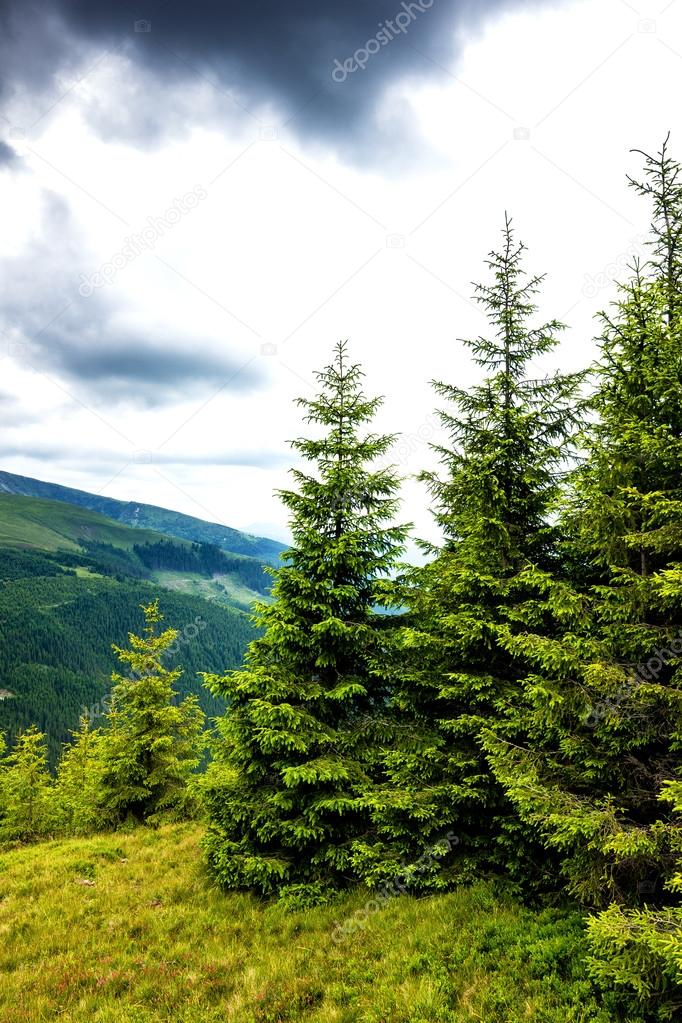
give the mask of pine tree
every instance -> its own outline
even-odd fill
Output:
[[[210,824],[205,848],[211,873],[222,886],[250,888],[313,901],[354,876],[358,842],[370,826],[366,798],[384,729],[390,681],[382,675],[382,651],[392,627],[392,617],[376,610],[408,529],[389,524],[396,511],[398,482],[392,470],[375,466],[390,448],[394,438],[366,431],[382,400],[364,396],[361,367],[348,361],[345,341],[336,346],[333,363],[317,374],[320,395],[298,401],[319,436],[293,441],[292,446],[313,469],[292,471],[298,489],[279,492],[290,514],[293,543],[282,566],[275,570],[271,604],[258,604],[255,621],[264,634],[250,645],[244,669],[224,677],[207,677],[211,691],[226,698],[230,709],[220,723],[220,738],[206,787]]]
[[[114,674],[106,729],[102,737],[102,810],[112,822],[129,819],[139,822],[157,819],[162,815],[182,814],[188,810],[188,783],[202,756],[202,734],[204,718],[195,697],[189,696],[178,704],[175,687],[182,669],[168,669],[162,664],[164,655],[177,639],[177,630],[167,629],[159,633],[158,626],[163,618],[157,600],[142,607],[146,619],[143,637],[129,634],[130,649],[113,647],[121,663],[128,666],[131,676]]]
[[[0,772],[0,841],[31,841],[49,835],[55,822],[53,784],[47,766],[47,737],[32,726],[20,735],[10,753],[4,758]]]
[[[559,850],[572,892],[592,906],[615,900],[637,905],[669,875],[676,826],[660,797],[663,786],[678,776],[682,733],[682,567],[682,304],[682,169],[668,155],[665,145],[658,157],[645,157],[645,183],[631,182],[639,193],[653,197],[652,255],[645,267],[635,265],[612,313],[602,315],[601,358],[595,369],[597,388],[592,405],[595,421],[585,440],[585,462],[576,472],[567,523],[589,574],[581,597],[584,615],[553,642],[530,633],[516,638],[516,645],[535,666],[535,679],[529,679],[515,711],[526,737],[514,748],[489,735],[488,746],[497,776],[525,820],[541,828],[548,845]]]
[[[92,728],[89,716],[85,714],[80,719],[79,728],[73,731],[71,744],[65,744],[58,764],[55,788],[55,798],[60,824],[60,830],[69,835],[82,835],[98,829],[102,824],[102,812],[100,807],[103,765],[102,758],[102,731]]]
[[[384,841],[374,844],[374,882],[404,873],[404,864],[416,862],[427,845],[437,843],[449,829],[459,838],[458,855],[441,861],[436,856],[412,881],[417,887],[443,887],[457,878],[477,875],[486,864],[520,876],[529,870],[517,817],[493,777],[480,747],[480,733],[496,719],[506,731],[507,710],[528,667],[523,659],[510,655],[507,642],[525,615],[549,630],[571,596],[555,576],[559,560],[557,530],[551,519],[577,409],[580,376],[558,373],[537,379],[528,375],[532,363],[555,348],[562,325],[555,320],[534,326],[535,299],[543,278],[527,275],[523,267],[524,246],[515,240],[511,222],[506,217],[501,251],[491,253],[487,262],[492,279],[474,292],[488,319],[489,333],[466,343],[485,375],[481,383],[468,390],[440,381],[434,387],[446,406],[439,414],[448,441],[436,447],[445,475],[425,475],[444,542],[439,549],[426,547],[433,560],[405,577],[408,616],[397,646],[395,668],[399,681],[393,701],[400,723],[400,742],[385,755],[390,781],[375,791],[375,817]]]

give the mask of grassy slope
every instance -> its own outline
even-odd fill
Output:
[[[202,873],[197,825],[180,825],[163,829],[47,843],[3,854],[0,863],[0,1018],[5,1023],[61,1020],[65,1023],[251,1023],[523,1023],[609,1023],[614,1017],[597,1008],[580,962],[583,928],[577,915],[559,911],[534,912],[494,896],[486,884],[427,900],[400,897],[370,916],[361,931],[341,944],[334,941],[334,927],[366,903],[361,892],[332,906],[294,913],[240,894],[223,895],[209,889]]]
[[[269,600],[266,596],[246,587],[236,576],[229,574],[216,574],[210,578],[203,577],[182,572],[166,570],[158,570],[151,573],[152,581],[156,582],[164,589],[172,590],[230,606],[237,606],[246,610],[251,610],[254,601]]]
[[[49,500],[0,493],[0,547],[34,548],[39,550],[54,551],[62,549],[79,550],[79,540],[94,541],[129,550],[136,544],[157,543],[162,538],[153,530],[135,530],[88,510]]]
[[[142,527],[190,541],[211,543],[229,552],[239,553],[277,564],[284,545],[268,538],[254,536],[235,529],[155,506],[119,500],[0,471],[0,492],[5,491],[10,494],[20,494],[34,498],[46,498],[89,509],[131,526]]]

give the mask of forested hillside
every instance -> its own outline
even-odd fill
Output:
[[[0,493],[0,549],[42,551],[57,555],[59,564],[96,573],[154,580],[162,587],[188,592],[231,605],[246,607],[257,597],[269,593],[270,580],[262,560],[223,550],[214,545],[167,537],[153,530],[132,528],[87,510],[58,502]]]
[[[179,691],[196,694],[205,713],[212,718],[225,704],[208,693],[197,677],[198,670],[230,668],[238,665],[253,631],[246,612],[250,601],[266,591],[268,578],[257,560],[225,552],[213,546],[168,539],[150,530],[135,530],[83,509],[50,501],[0,494],[0,732],[6,731],[9,739],[31,724],[36,724],[47,734],[52,762],[86,707],[94,720],[102,716],[102,703],[115,662],[111,643],[124,644],[129,632],[138,629],[142,620],[140,605],[149,601],[164,587],[163,608],[182,638],[172,662],[184,665]]]
[[[7,731],[9,739],[34,722],[48,735],[52,759],[77,723],[83,708],[89,708],[95,720],[103,713],[102,699],[108,691],[115,660],[111,647],[113,642],[124,646],[129,632],[139,630],[142,620],[140,604],[150,600],[156,592],[150,583],[91,576],[79,577],[72,571],[62,571],[48,560],[33,556],[20,567],[25,576],[0,580],[0,689],[5,691],[0,700],[0,732]],[[207,716],[215,716],[225,705],[206,691],[196,673],[210,665],[216,670],[238,666],[253,631],[246,613],[178,593],[164,593],[163,606],[169,621],[185,638],[168,664],[181,664],[185,670],[178,689],[183,693],[196,693]],[[2,553],[2,572],[16,574],[18,566],[14,559],[6,559]]]

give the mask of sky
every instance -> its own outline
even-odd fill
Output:
[[[294,399],[314,394],[315,376],[341,338],[366,371],[366,391],[385,396],[376,427],[397,435],[391,458],[404,477],[402,520],[414,522],[414,536],[436,539],[426,492],[414,476],[435,463],[430,446],[440,439],[432,379],[468,385],[480,376],[462,339],[485,332],[485,321],[471,295],[509,212],[531,273],[546,273],[537,320],[558,319],[566,324],[560,347],[535,371],[580,369],[596,357],[597,313],[611,302],[631,258],[644,255],[649,210],[626,183],[641,170],[641,151],[656,152],[669,131],[671,152],[682,157],[682,0],[445,0],[255,1],[241,5],[195,0],[194,4],[0,0],[0,468],[125,500],[145,501],[286,541],[287,517],[276,495],[295,459],[286,443],[306,430]]]

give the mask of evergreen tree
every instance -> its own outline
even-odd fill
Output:
[[[0,841],[31,841],[49,834],[55,822],[52,780],[47,767],[47,747],[45,735],[32,726],[18,737],[13,748],[3,761],[0,773]]]
[[[596,421],[585,439],[585,462],[576,473],[568,523],[591,577],[581,599],[583,611],[553,643],[529,631],[515,640],[515,647],[535,665],[535,677],[528,679],[514,712],[526,738],[514,748],[490,734],[487,744],[496,773],[524,819],[542,829],[547,844],[559,850],[572,891],[593,906],[615,900],[636,904],[661,891],[661,878],[670,875],[677,825],[660,799],[662,787],[678,777],[682,731],[682,526],[682,326],[680,292],[682,277],[682,169],[668,156],[665,145],[658,157],[646,157],[644,183],[631,182],[639,193],[653,197],[652,257],[644,267],[636,266],[612,313],[602,315],[601,358],[595,370],[597,389],[592,405]]]
[[[337,344],[333,363],[317,374],[320,395],[297,402],[320,436],[293,441],[292,447],[314,468],[311,472],[292,470],[297,489],[279,492],[290,513],[293,542],[283,565],[273,572],[272,604],[258,604],[255,620],[264,635],[250,645],[244,670],[206,679],[213,692],[227,698],[229,711],[219,724],[220,740],[205,789],[211,824],[205,844],[211,873],[224,887],[246,887],[314,901],[328,888],[342,885],[355,874],[360,842],[370,825],[366,797],[385,730],[389,682],[382,672],[382,654],[392,627],[392,617],[376,610],[387,577],[393,568],[407,529],[389,524],[396,511],[398,482],[392,471],[373,464],[387,453],[394,438],[366,432],[382,399],[365,397],[360,366],[348,362],[345,342]]]
[[[175,688],[182,669],[167,670],[162,663],[165,652],[173,645],[178,635],[177,630],[167,629],[159,633],[158,626],[163,619],[156,600],[148,606],[142,606],[145,618],[145,628],[143,637],[129,634],[130,649],[114,648],[121,663],[128,666],[131,676],[114,674],[106,729],[102,737],[102,810],[114,822],[132,819],[141,823],[165,814],[181,814],[188,811],[188,781],[200,762],[203,744],[202,733],[204,718],[195,697],[189,696],[178,704]]]
[[[83,714],[78,729],[73,731],[71,743],[64,745],[57,769],[55,795],[61,830],[70,835],[86,834],[98,828],[103,823],[100,805],[103,767],[102,758],[102,732],[92,728],[88,714]]]
[[[374,816],[383,840],[374,844],[374,882],[404,873],[404,864],[418,860],[426,845],[438,842],[449,829],[459,837],[458,856],[445,861],[434,857],[413,883],[424,888],[446,886],[455,878],[477,875],[486,863],[520,875],[529,869],[516,815],[493,778],[480,747],[480,733],[494,720],[504,722],[528,665],[508,652],[507,639],[520,627],[519,619],[530,614],[541,627],[551,629],[568,596],[555,576],[559,559],[557,530],[551,519],[566,456],[566,445],[574,425],[580,376],[557,373],[538,379],[528,375],[533,362],[555,348],[562,325],[557,320],[534,326],[535,298],[543,278],[527,275],[523,267],[524,246],[515,240],[510,220],[506,217],[501,251],[491,253],[487,262],[492,279],[474,292],[486,315],[490,331],[466,343],[485,375],[481,383],[468,390],[440,381],[434,387],[447,406],[439,413],[448,441],[436,447],[445,475],[425,474],[444,541],[440,549],[426,547],[433,560],[406,576],[404,601],[409,610],[395,650],[396,690],[393,701],[399,723],[399,742],[385,754],[389,781],[375,791]]]
[[[682,1008],[682,963],[680,959],[680,935],[682,931],[682,909],[679,898],[682,891],[682,827],[679,822],[682,811],[682,782],[669,780],[663,787],[660,798],[666,808],[671,805],[674,817],[663,826],[669,841],[670,869],[662,891],[655,891],[655,885],[641,886],[643,905],[638,908],[626,908],[616,902],[587,921],[591,947],[589,966],[593,977],[603,989],[622,992],[624,988],[647,1020],[676,1020]]]

